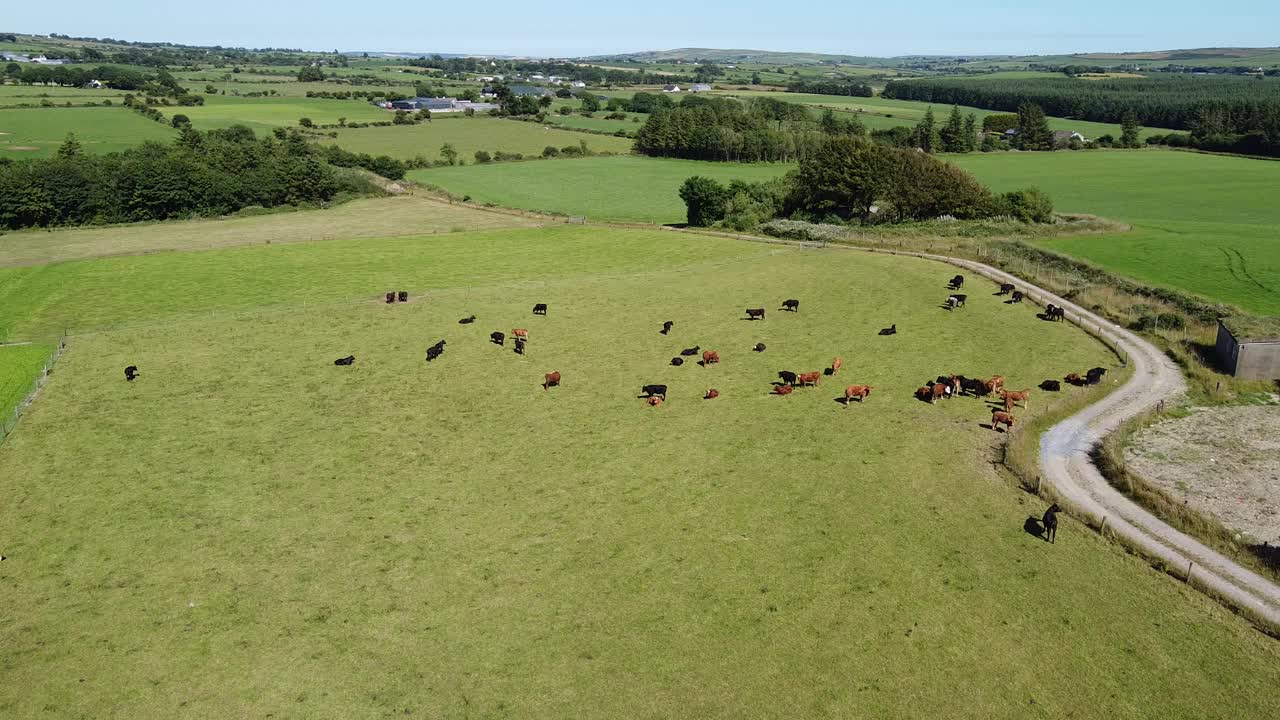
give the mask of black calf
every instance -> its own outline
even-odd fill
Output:
[[[765,319],[766,312],[764,308],[747,308],[745,311],[749,319]]]
[[[667,385],[663,384],[643,385],[642,392],[647,397],[659,396],[665,401],[666,399]]]
[[[492,342],[500,346],[504,345],[505,338],[505,334],[501,332],[492,332],[490,336]]]
[[[525,353],[525,345],[526,341],[520,338],[516,338],[515,342],[514,353],[522,355]]]
[[[951,289],[956,290],[963,286],[964,282],[964,276],[958,274],[952,278],[949,284]]]
[[[1046,511],[1043,516],[1042,521],[1044,527],[1045,539],[1052,544],[1056,541],[1056,533],[1058,525],[1057,515],[1062,509],[1054,502]]]
[[[1014,291],[1015,287],[1012,283],[1002,283],[999,287],[999,291],[996,295],[1003,295],[1008,294]]]
[[[408,302],[408,292],[402,290],[398,292],[398,302]]]
[[[139,375],[138,368],[133,365],[125,367],[124,371],[125,377],[127,381],[131,382]]]
[[[680,354],[684,356],[695,356],[699,354],[700,350],[700,346],[694,346],[696,347],[681,350]]]
[[[385,300],[386,304],[392,304],[396,302],[396,294],[393,290],[392,292],[387,292],[385,296]]]
[[[543,303],[537,303],[533,308],[533,314],[538,315],[547,315],[547,304]]]
[[[677,357],[672,358],[670,364],[677,367],[682,366],[684,362],[683,358],[677,356]]]
[[[674,321],[665,321],[662,327],[661,334],[665,335],[669,334],[670,331],[674,325]]]
[[[1021,291],[1014,291],[1012,294],[1011,302],[1016,304],[1021,303],[1024,298],[1024,293]]]
[[[1089,385],[1098,384],[1106,373],[1106,369],[1100,367],[1096,367],[1089,370],[1085,376]]]
[[[1056,392],[1060,391],[1061,387],[1060,381],[1054,380],[1045,380],[1039,385],[1040,389],[1045,391]]]
[[[471,315],[467,317],[459,320],[459,324],[469,324],[473,323],[476,319],[476,315]]]
[[[896,323],[887,328],[882,329],[879,331],[879,335],[884,336],[896,335]]]
[[[799,303],[799,299],[786,299],[782,304],[783,309],[794,312],[798,312]]]
[[[337,359],[333,362],[337,366],[348,366],[353,364],[356,358],[352,355],[342,358]],[[126,369],[126,374],[128,374],[128,369]]]
[[[766,345],[763,343],[758,343],[752,348],[756,352],[764,352],[766,349]]]

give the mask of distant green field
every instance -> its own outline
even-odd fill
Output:
[[[951,111],[951,105],[933,104],[876,97],[870,98],[761,91],[718,93],[739,97],[754,97],[761,96],[818,107],[861,113],[864,124],[871,128],[877,128],[916,124],[923,118],[927,110],[932,107],[936,120],[943,122]],[[1049,126],[1055,130],[1076,130],[1091,139],[1108,133],[1118,137],[1120,132],[1119,125],[1074,120],[1062,118],[1049,118]],[[961,112],[975,114],[979,120],[996,112],[973,107],[961,106]],[[1143,128],[1143,135],[1159,131]]]
[[[336,124],[342,116],[351,122],[369,122],[390,120],[391,113],[361,100],[333,100],[290,97],[246,98],[219,95],[209,96],[203,106],[184,108],[160,108],[168,116],[179,112],[188,116],[197,129],[206,130],[240,124],[261,131],[269,131],[276,127],[296,127],[301,117],[308,117],[316,124]]]
[[[647,119],[649,115],[642,113],[627,113],[627,118],[623,120],[609,120],[604,117],[610,113],[601,111],[589,118],[578,114],[564,116],[552,113],[547,116],[547,123],[567,127],[609,132],[615,132],[621,130],[633,135]]]
[[[1043,241],[1046,246],[1095,262],[1137,280],[1182,289],[1261,313],[1280,314],[1280,205],[1275,194],[1280,185],[1280,162],[1161,150],[1114,152],[1001,153],[947,157],[998,190],[1036,184],[1054,198],[1057,210],[1093,213],[1134,224],[1134,231],[1126,234],[1077,237]]]
[[[690,176],[701,175],[728,181],[733,179],[762,180],[780,176],[790,169],[789,165],[720,163],[632,156],[496,164],[484,166],[434,168],[410,172],[410,179],[440,186],[457,195],[470,195],[474,201],[524,209],[619,220],[658,223],[679,223],[685,220],[684,206],[678,195],[679,186]]]
[[[165,142],[174,136],[174,130],[169,126],[146,118],[124,107],[95,107],[91,108],[45,108],[0,110],[0,158],[50,157],[65,140],[68,133],[74,133],[85,152],[102,153],[117,151],[150,140]]]
[[[238,93],[242,96],[252,92],[268,92],[275,91],[275,97],[305,98],[307,92],[332,92],[373,91],[381,93],[399,93],[403,95],[413,95],[415,90],[413,84],[394,86],[355,86],[341,83],[321,82],[309,83],[281,82],[277,78],[264,82],[229,81],[215,80],[191,80],[182,82],[189,91],[200,94],[206,94],[206,88],[211,85],[218,91],[219,97],[233,98]]]
[[[45,100],[60,104],[68,101],[77,104],[110,100],[114,103],[124,99],[125,91],[109,89],[90,89],[67,87],[34,85],[9,85],[0,85],[0,105],[9,106],[20,104],[38,104]]]
[[[52,354],[52,348],[45,345],[32,344],[24,345],[0,346],[0,425],[12,421],[12,413],[17,404],[23,400],[32,387],[34,378],[38,377],[44,362]]]
[[[585,142],[593,152],[630,153],[632,143],[630,139],[576,132],[548,127],[540,124],[488,117],[468,117],[451,116],[409,126],[396,126],[337,130],[338,138],[324,138],[321,142],[338,145],[348,151],[390,155],[397,158],[408,159],[421,155],[436,161],[443,143],[451,143],[465,161],[471,163],[476,150],[516,152],[537,157],[547,145],[560,148]]]

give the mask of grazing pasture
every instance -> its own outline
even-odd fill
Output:
[[[685,207],[678,193],[680,185],[690,176],[702,175],[726,182],[735,179],[755,181],[781,176],[794,166],[778,164],[739,164],[627,156],[577,159],[552,162],[509,163],[480,166],[434,168],[409,172],[410,179],[439,186],[457,195],[469,195],[476,201],[523,209],[618,220],[657,223],[684,223]]]
[[[54,352],[51,346],[38,344],[0,346],[0,424],[10,423],[15,406],[23,400],[32,387],[32,383],[39,374],[45,361]]]
[[[419,155],[439,161],[441,145],[451,143],[463,160],[470,165],[476,150],[516,152],[533,157],[540,156],[546,146],[560,148],[585,142],[590,150],[597,152],[629,153],[633,144],[630,139],[568,131],[540,124],[488,117],[437,116],[429,122],[406,126],[374,127],[337,130],[337,138],[322,138],[321,143],[338,145],[348,151],[390,156],[407,160]],[[381,119],[386,120],[392,117],[388,114]]]
[[[228,127],[234,125],[245,125],[260,133],[279,127],[296,127],[302,117],[308,117],[316,124],[336,124],[343,116],[350,122],[390,121],[392,113],[361,100],[335,100],[298,97],[278,97],[252,98],[207,95],[205,105],[186,108],[160,108],[167,118],[177,113],[188,115],[194,128],[202,130]]]
[[[0,158],[13,159],[32,157],[49,157],[54,155],[69,133],[74,133],[85,153],[104,153],[122,150],[149,140],[168,142],[176,133],[169,125],[158,123],[124,107],[74,107],[70,108],[34,108],[0,109]]]
[[[921,260],[838,251],[818,252],[663,232],[560,227],[216,251],[65,263],[37,306],[0,298],[5,317],[66,317],[104,330],[77,336],[39,400],[0,452],[0,548],[8,557],[0,571],[0,715],[412,717],[700,717],[793,716],[985,718],[1017,711],[1045,717],[1235,716],[1268,718],[1280,712],[1278,646],[1203,597],[1063,517],[1054,546],[1022,530],[1046,508],[992,471],[988,403],[973,397],[919,404],[910,390],[941,372],[1001,373],[1020,388],[1072,368],[1114,365],[1114,358],[1070,325],[1046,323],[971,286],[965,314],[936,308],[950,268]],[[835,354],[845,358],[839,381],[771,397],[776,371],[820,369]],[[804,298],[804,311],[745,322],[742,307],[776,305],[788,297]],[[487,341],[488,332],[528,327],[530,340],[524,357]],[[668,366],[681,347],[717,348],[720,364]],[[875,386],[866,403],[842,405],[846,382]],[[662,405],[645,408],[640,387],[667,384]],[[377,296],[389,288],[410,290],[411,302],[385,306]],[[427,365],[422,350],[443,338],[448,351]],[[565,377],[551,392],[539,387],[551,369]],[[126,384],[120,369],[133,363],[143,375]],[[544,318],[529,314],[537,301],[555,309]],[[662,320],[675,319],[670,337],[656,332]]]
[[[1118,152],[1078,152],[985,154],[947,157],[998,191],[1035,185],[1051,195],[1058,211],[1092,213],[1133,224],[1132,232],[1034,240],[1041,245],[1096,263],[1121,274],[1152,284],[1176,288],[1263,314],[1280,314],[1280,203],[1276,203],[1274,189],[1280,186],[1279,162],[1164,150]]]
[[[225,218],[87,228],[35,229],[6,234],[0,245],[0,267],[42,264],[107,256],[189,250],[202,250],[244,245],[281,244],[325,240],[401,236],[420,236],[442,232],[535,226],[538,222],[508,214],[491,212],[414,195],[357,199],[326,209],[290,211]]]

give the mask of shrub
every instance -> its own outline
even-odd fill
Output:
[[[299,119],[299,125],[306,128],[311,128],[315,126],[311,118],[304,117]]]
[[[999,196],[996,201],[995,214],[1009,216],[1026,223],[1048,223],[1053,222],[1053,203],[1051,198],[1037,188],[1029,188],[1007,192]]]
[[[545,158],[549,158],[558,157],[561,151],[553,146],[546,146],[542,152],[542,156]]]
[[[729,190],[714,179],[700,176],[694,176],[687,179],[680,188],[679,195],[686,205],[686,213],[687,221],[690,226],[701,227],[709,226],[725,217],[729,199]]]
[[[481,150],[477,150],[474,154],[475,162],[478,164],[486,164],[492,161],[492,156],[487,151]]]

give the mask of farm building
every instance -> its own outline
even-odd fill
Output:
[[[663,93],[677,93],[681,91],[680,86],[673,84],[667,84],[663,89]]]
[[[586,83],[578,80],[570,82],[570,86],[574,88],[586,88]]]
[[[485,112],[497,108],[497,104],[485,103],[474,103],[469,101],[446,97],[432,98],[416,97],[411,99],[394,101],[389,105],[391,109],[411,111],[419,111],[424,110],[434,113],[444,113],[463,112],[469,109],[479,112]]]
[[[695,93],[704,92],[708,92],[712,90],[712,86],[710,84],[702,83],[695,83],[689,88],[689,92]]]
[[[1065,130],[1058,130],[1053,132],[1053,140],[1055,147],[1066,147],[1074,140],[1080,143],[1087,143],[1087,138],[1080,133],[1075,131]]]
[[[527,96],[538,97],[549,96],[553,94],[552,91],[544,87],[528,85],[515,85],[510,88],[513,95],[517,97],[523,97]]]
[[[1227,317],[1220,318],[1216,349],[1218,359],[1224,369],[1239,378],[1263,380],[1280,379],[1280,319],[1254,319]]]

